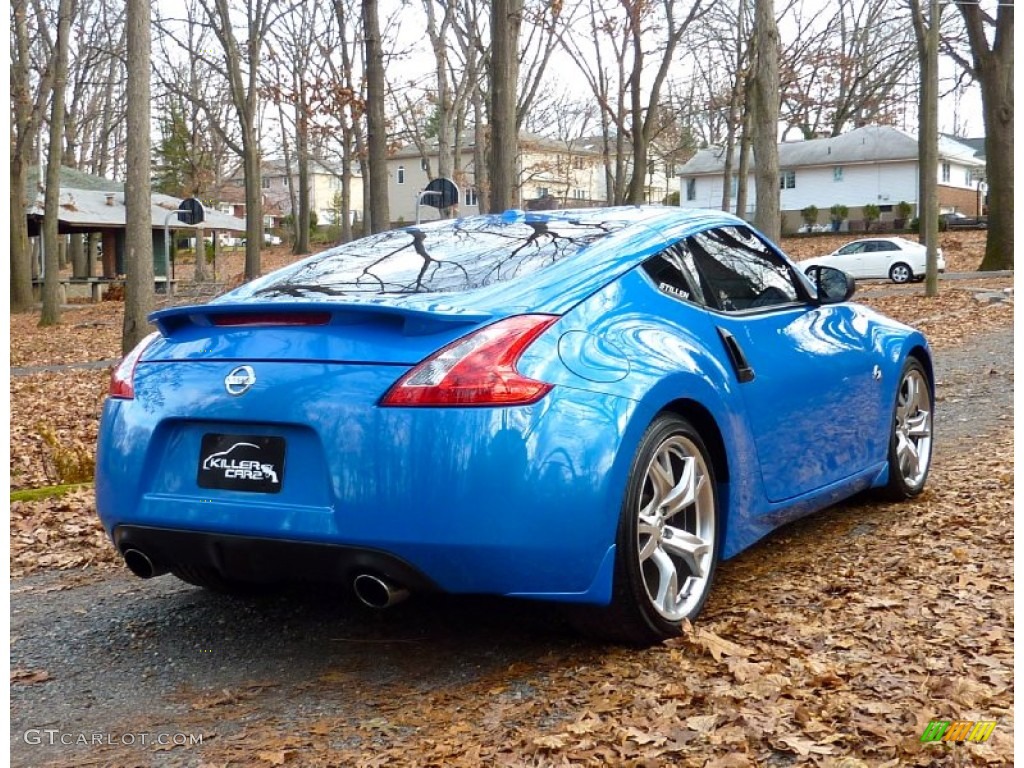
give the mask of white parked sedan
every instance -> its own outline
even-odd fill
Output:
[[[840,269],[855,278],[887,278],[896,283],[905,283],[925,277],[926,267],[926,249],[924,245],[901,237],[875,237],[854,240],[827,255],[798,262],[798,266],[806,273],[814,266],[827,266]],[[937,251],[937,267],[939,272],[944,272],[945,264],[941,248]]]

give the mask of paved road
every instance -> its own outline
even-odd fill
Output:
[[[588,646],[564,628],[556,606],[485,599],[416,599],[381,613],[368,612],[341,595],[285,593],[260,599],[233,600],[184,586],[169,576],[144,582],[118,572],[66,590],[67,575],[48,573],[13,581],[11,600],[11,668],[46,671],[49,681],[11,687],[12,766],[110,764],[94,747],[59,743],[79,734],[141,738],[201,729],[207,739],[223,740],[242,733],[252,722],[220,720],[210,734],[210,711],[196,702],[247,696],[261,717],[282,724],[327,713],[365,719],[374,697],[386,696],[389,685],[411,686],[425,693],[549,655],[586,653]],[[1013,425],[1013,335],[1010,329],[975,337],[969,346],[939,354],[936,364],[939,397],[938,452],[961,450],[985,434]],[[146,766],[199,765],[200,750],[155,751],[141,745],[119,749]],[[332,673],[351,681],[351,696],[326,698],[317,694],[312,682]]]

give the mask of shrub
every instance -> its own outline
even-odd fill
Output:
[[[802,219],[807,226],[810,227],[817,223],[819,209],[813,204],[802,209],[800,213]]]
[[[865,230],[870,231],[873,222],[877,221],[880,217],[881,213],[879,206],[875,204],[868,204],[863,207],[863,214],[865,222]]]
[[[848,207],[842,204],[833,204],[830,208],[830,215],[832,226],[832,231],[835,232],[839,231],[842,221],[846,219],[848,215]]]
[[[36,432],[43,442],[40,449],[43,468],[48,480],[55,485],[65,485],[92,481],[95,471],[95,455],[91,447],[79,444],[68,444],[58,436],[52,427],[39,422],[36,426]]]

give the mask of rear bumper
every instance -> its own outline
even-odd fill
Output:
[[[611,565],[623,490],[634,448],[621,432],[637,406],[629,399],[557,387],[536,405],[514,408],[380,409],[372,398],[334,394],[317,405],[308,397],[282,395],[252,411],[263,417],[258,422],[239,409],[243,401],[207,392],[200,408],[188,379],[203,374],[203,364],[178,365],[176,388],[163,387],[151,397],[143,382],[134,401],[107,401],[101,423],[97,460],[97,510],[106,529],[120,549],[128,538],[140,537],[160,558],[215,566],[226,577],[273,581],[279,565],[289,564],[283,577],[348,579],[354,567],[377,564],[379,575],[455,593],[519,595],[568,601],[605,603],[610,599]],[[281,491],[261,493],[199,488],[196,477],[199,447],[207,432],[279,436],[288,440]],[[307,388],[330,366],[263,364],[262,381],[278,380],[283,390]],[[290,567],[310,551],[312,577]]]
[[[357,574],[368,573],[382,577],[419,592],[436,591],[438,586],[423,573],[401,559],[387,553],[369,549],[313,542],[305,542],[132,525],[122,525],[114,529],[112,537],[118,552],[134,549],[141,551],[161,570],[179,565],[200,566],[214,569],[223,576],[249,582],[264,583],[291,581],[312,581],[350,584]]]

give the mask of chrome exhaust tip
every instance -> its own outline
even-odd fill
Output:
[[[371,574],[359,574],[353,581],[353,589],[357,598],[367,606],[378,609],[390,607],[408,598],[410,594],[409,590],[391,584],[387,581]]]

